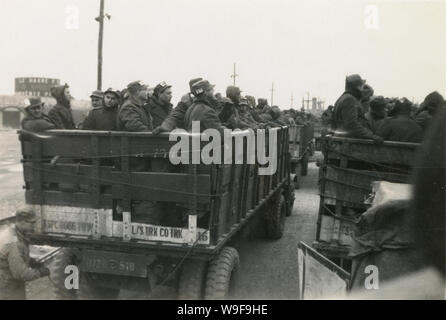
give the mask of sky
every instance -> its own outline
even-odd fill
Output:
[[[236,63],[237,73],[236,84],[247,94],[271,100],[271,87],[274,82],[274,104],[288,109],[294,96],[293,107],[301,107],[302,96],[319,97],[325,100],[325,106],[332,104],[343,91],[345,75],[359,73],[374,89],[376,95],[407,97],[419,102],[430,92],[436,90],[446,96],[446,1],[398,0],[365,1],[359,0],[120,0],[105,0],[105,12],[111,15],[111,19],[105,21],[103,76],[103,88],[111,87],[124,88],[130,81],[141,80],[153,87],[162,80],[172,85],[175,104],[188,90],[188,80],[201,76],[216,85],[216,91],[224,94],[226,86],[232,84],[233,63]],[[75,99],[86,99],[96,87],[97,71],[98,23],[93,19],[99,15],[99,0],[0,0],[0,94],[12,94],[14,90],[14,78],[28,76],[58,78],[69,84]]]

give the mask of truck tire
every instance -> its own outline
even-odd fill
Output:
[[[121,289],[112,288],[108,288],[102,287],[95,285],[94,281],[95,280],[91,278],[91,274],[85,272],[81,272],[80,279],[81,279],[80,284],[79,296],[83,299],[94,300],[114,300],[118,298]]]
[[[309,155],[308,151],[306,151],[302,158],[301,170],[301,174],[302,176],[306,176],[308,172]]]
[[[207,267],[207,262],[199,260],[189,259],[184,262],[182,266],[181,271],[179,278],[178,289],[178,299],[183,300],[199,300],[203,299],[205,286]]]
[[[237,250],[231,247],[224,247],[217,257],[216,257],[209,263],[206,280],[205,291],[205,299],[210,300],[225,299],[233,293],[234,286],[237,280],[239,269],[239,256]]]
[[[68,300],[77,299],[78,290],[72,289],[70,290],[66,288],[65,283],[67,276],[65,272],[65,268],[70,265],[76,265],[76,257],[72,249],[68,248],[63,248],[54,258],[53,263],[51,267],[51,271],[50,278],[54,286],[54,292],[56,296],[56,299],[63,300]]]
[[[267,238],[272,239],[280,239],[283,235],[285,227],[285,221],[287,210],[287,206],[286,201],[282,193],[277,200],[273,202],[271,210],[267,211],[266,221],[266,232]]]

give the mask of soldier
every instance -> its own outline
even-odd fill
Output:
[[[370,107],[371,100],[373,95],[374,95],[374,91],[372,87],[370,86],[371,85],[365,84],[362,90],[361,99],[360,99],[363,109],[364,113],[366,113],[369,111]]]
[[[93,110],[94,109],[103,107],[104,92],[103,94],[103,92],[99,90],[94,90],[90,96]]]
[[[33,132],[41,132],[55,128],[54,124],[48,116],[43,113],[43,106],[44,104],[39,97],[35,98],[26,99],[25,102],[27,105],[25,108],[25,113],[26,115],[21,124],[22,125],[22,129]]]
[[[321,118],[322,129],[321,132],[321,136],[324,136],[328,134],[333,132],[333,115],[334,107],[333,105],[329,105],[327,109],[322,113]]]
[[[24,234],[34,230],[34,226],[36,219],[35,214],[30,208],[26,208],[16,213],[16,220],[15,227],[9,227],[0,233],[0,300],[12,299],[15,300],[21,300],[26,299],[25,282],[34,280],[50,274],[49,269],[37,264],[34,260],[29,257],[29,246]]]
[[[254,96],[246,95],[245,98],[246,98],[251,109],[255,109],[256,105],[256,101]]]
[[[184,116],[187,110],[192,104],[194,99],[192,86],[197,82],[202,80],[202,78],[194,78],[189,81],[190,92],[186,94],[182,97],[180,101],[171,113],[167,117],[160,126],[156,127],[153,131],[154,134],[158,134],[162,132],[169,132],[176,128],[184,128]]]
[[[446,103],[442,95],[436,91],[435,91],[426,96],[426,97],[422,104],[421,103],[420,109],[416,115],[415,120],[422,128],[424,132],[429,125],[431,121],[433,116],[440,110],[445,108]]]
[[[83,123],[82,129],[86,130],[117,131],[117,114],[121,98],[120,92],[115,89],[109,88],[104,92],[103,103],[101,102],[99,107],[94,107],[89,113]],[[99,105],[98,103],[95,105]]]
[[[380,127],[383,123],[386,116],[387,104],[385,99],[381,96],[376,96],[378,97],[373,97],[371,101],[370,102],[370,107],[369,111],[365,116],[369,123],[371,129],[373,133],[376,133],[379,129]]]
[[[76,127],[73,118],[71,107],[71,103],[72,97],[69,90],[69,86],[67,84],[60,86],[52,87],[50,91],[52,96],[56,99],[57,104],[52,107],[48,114],[48,116],[56,126],[56,129],[75,129]]]
[[[149,132],[153,130],[152,120],[148,106],[144,104],[147,99],[147,88],[139,81],[133,81],[127,87],[128,97],[118,111],[117,122],[117,127],[119,131],[142,132]]]
[[[263,111],[266,106],[268,106],[268,102],[267,99],[260,98],[258,99],[258,103],[257,107],[256,107],[259,112],[263,112]]]
[[[281,126],[285,126],[289,125],[288,119],[278,106],[273,106],[272,108],[273,114],[273,118],[276,123]]]
[[[420,142],[422,138],[422,129],[415,121],[410,118],[411,107],[411,103],[408,99],[404,98],[400,101],[397,101],[395,106],[391,113],[392,117],[386,119],[377,131],[377,135],[381,136],[385,140],[405,142]]]
[[[258,122],[256,120],[253,116],[251,111],[253,111],[250,106],[248,99],[246,97],[244,98],[242,97],[240,101],[240,107],[239,114],[243,122],[246,123],[249,128],[253,129],[257,129],[261,127],[263,126]]]
[[[339,135],[345,135],[350,137],[366,139],[372,139],[376,143],[383,143],[383,138],[373,134],[369,128],[366,120],[364,114],[360,101],[362,93],[361,92],[365,82],[358,74],[347,76],[345,84],[345,91],[335,103],[334,112],[334,124],[336,132],[335,133]]]
[[[225,128],[222,124],[218,115],[214,108],[217,102],[214,93],[214,85],[212,85],[206,80],[200,80],[192,86],[195,97],[194,102],[187,111],[185,115],[184,122],[186,130],[192,131],[192,121],[199,121],[201,131],[210,128],[219,130],[222,136]]]
[[[231,114],[225,122],[228,128],[233,129],[246,129],[250,127],[249,124],[242,120],[240,113],[240,109],[241,91],[238,87],[234,86],[228,86],[226,90],[226,98],[230,100],[222,100],[226,102],[226,106],[225,110]]]
[[[148,103],[154,127],[159,127],[172,111],[172,103],[171,105],[172,93],[171,86],[165,83],[166,82],[162,82],[156,86],[154,90],[153,95],[149,98]]]

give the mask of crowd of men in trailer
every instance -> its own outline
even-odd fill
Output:
[[[417,105],[405,98],[389,98],[374,95],[374,89],[359,75],[355,74],[346,77],[345,91],[335,103],[327,108],[321,118],[323,129],[322,135],[330,134],[361,139],[371,139],[379,144],[385,141],[411,142],[420,143],[433,117],[441,110],[446,108],[446,103],[442,95],[435,91],[427,95],[421,104]]]
[[[110,131],[151,132],[158,134],[162,132],[168,132],[176,128],[191,129],[192,121],[200,121],[201,131],[208,128],[221,129],[257,129],[298,124],[305,124],[315,121],[315,117],[304,110],[299,111],[292,109],[281,111],[278,106],[268,106],[268,100],[259,98],[256,105],[256,99],[252,96],[242,96],[240,88],[233,86],[226,87],[226,98],[219,93],[214,93],[214,86],[208,81],[201,78],[196,78],[189,81],[190,92],[184,95],[174,109],[171,102],[172,98],[172,87],[164,82],[160,83],[153,88],[138,81],[131,82],[125,89],[119,90],[110,88],[103,92],[96,90],[91,94],[92,108],[82,123],[74,124],[70,104],[71,97],[68,85],[59,86],[52,88],[51,93],[58,103],[52,107],[47,115],[43,114],[43,105],[39,98],[30,98],[26,108],[26,116],[22,122],[22,129],[34,132],[40,132],[51,129],[76,129]]]
[[[68,85],[53,87],[51,92],[57,103],[52,107],[47,116],[43,112],[43,104],[39,98],[30,98],[26,108],[26,116],[22,122],[22,129],[34,132],[40,132],[51,129],[76,129],[110,131],[151,132],[157,134],[171,131],[176,128],[191,129],[192,121],[200,121],[201,131],[208,128],[221,129],[258,129],[277,126],[314,124],[321,120],[323,128],[322,134],[332,133],[336,135],[373,140],[377,143],[387,140],[405,142],[420,142],[429,123],[438,111],[446,106],[444,98],[436,91],[429,94],[419,106],[404,98],[388,98],[374,95],[374,90],[358,74],[346,77],[345,91],[335,103],[327,108],[320,119],[302,109],[301,111],[294,109],[282,110],[277,106],[269,106],[266,99],[259,98],[256,104],[256,99],[251,95],[242,96],[240,88],[228,85],[225,98],[219,93],[214,93],[214,86],[200,77],[189,81],[190,92],[183,96],[174,109],[172,103],[172,87],[163,81],[152,88],[138,81],[132,82],[123,90],[109,88],[105,92],[95,91],[91,94],[92,108],[82,123],[74,124],[70,103],[71,97]]]

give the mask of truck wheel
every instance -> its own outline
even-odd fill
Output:
[[[207,261],[195,260],[191,259],[185,261],[182,267],[179,279],[178,290],[178,299],[183,300],[198,300],[203,299],[204,293],[204,286],[206,278],[207,266]]]
[[[95,281],[91,278],[91,274],[83,272],[81,272],[80,279],[81,279],[80,284],[80,291],[79,295],[82,299],[97,300],[97,299],[102,300],[114,300],[118,298],[121,289],[112,288],[108,288],[102,287],[95,285]]]
[[[273,203],[271,210],[267,212],[266,223],[266,234],[269,239],[280,239],[283,235],[285,227],[285,221],[287,210],[286,200],[283,195],[280,195],[280,198]]]
[[[70,265],[76,265],[76,257],[74,254],[72,249],[68,248],[63,248],[54,258],[52,267],[51,268],[50,278],[54,286],[54,292],[56,296],[56,299],[63,300],[68,300],[77,299],[77,290],[70,290],[66,288],[65,283],[67,276],[65,272],[65,268]]]
[[[206,281],[205,292],[205,299],[208,300],[224,299],[233,294],[235,284],[237,280],[239,269],[239,256],[237,250],[231,247],[224,247],[217,257],[214,258],[209,264]]]
[[[309,155],[308,151],[303,155],[301,169],[301,174],[302,176],[306,176],[308,172],[308,169]]]

